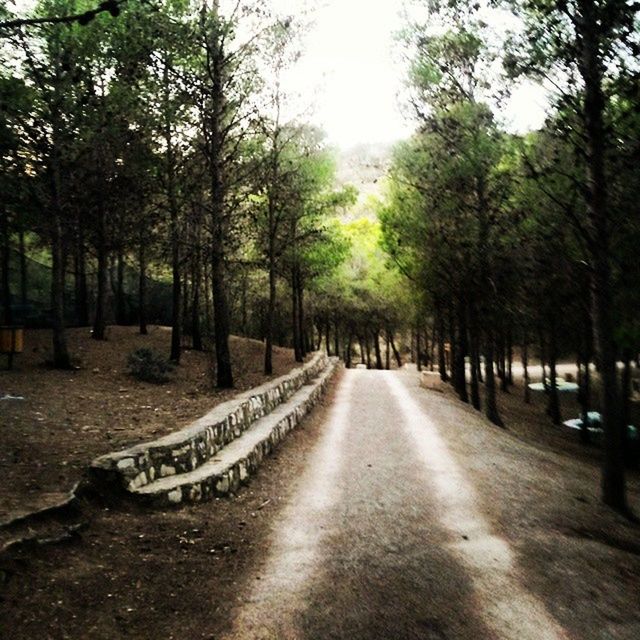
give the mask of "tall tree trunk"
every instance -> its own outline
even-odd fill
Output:
[[[552,420],[553,424],[560,425],[562,421],[560,409],[559,394],[557,384],[557,347],[556,324],[553,318],[550,323],[549,356],[550,382],[548,394],[548,398],[549,402],[547,411]]]
[[[225,188],[222,171],[224,156],[224,113],[225,95],[223,70],[225,55],[222,37],[215,20],[212,32],[206,35],[211,41],[208,49],[210,56],[211,103],[206,115],[210,142],[208,153],[211,187],[211,208],[210,212],[211,244],[211,281],[214,317],[214,336],[216,360],[216,383],[219,388],[231,388],[233,384],[231,358],[229,346],[230,326],[230,314],[227,296],[224,254],[226,235],[225,200]],[[216,0],[212,7],[212,13],[216,16],[219,4]]]
[[[582,15],[578,26],[581,46],[580,51],[579,69],[584,83],[584,117],[587,157],[587,216],[594,235],[591,245],[592,255],[592,293],[594,338],[600,370],[601,404],[604,434],[604,448],[602,482],[602,498],[604,503],[621,512],[627,511],[624,459],[624,443],[619,425],[618,402],[619,398],[616,365],[616,350],[614,338],[610,229],[605,161],[606,146],[604,121],[605,99],[602,86],[603,78],[602,43],[599,37],[600,26],[595,4],[588,0],[582,0],[579,4]]]
[[[634,462],[629,440],[628,426],[631,421],[631,396],[632,392],[631,377],[631,367],[632,355],[630,349],[626,348],[623,351],[623,370],[621,383],[620,422],[621,437],[624,445],[625,457],[625,461],[630,464]]]
[[[351,368],[352,364],[352,350],[353,334],[351,329],[348,334],[348,338],[345,351],[345,364],[346,368]]]
[[[364,337],[366,353],[366,361],[367,367],[368,369],[372,369],[372,365],[370,349],[369,332],[365,331]]]
[[[23,306],[27,306],[28,294],[28,274],[27,259],[25,243],[25,232],[23,227],[21,226],[19,230],[19,241],[20,263],[20,278],[21,302]]]
[[[308,352],[312,350],[309,342],[309,338],[304,310],[304,288],[302,275],[298,267],[296,275],[298,310],[299,334],[300,340],[301,354],[302,360],[306,356]]]
[[[387,329],[385,332],[385,368],[386,370],[390,370],[390,345],[389,332]]]
[[[2,256],[1,263],[2,303],[3,309],[2,322],[7,325],[11,325],[13,320],[12,313],[12,300],[10,284],[10,247],[9,214],[4,204],[0,204],[0,231],[2,247]]]
[[[81,216],[77,216],[77,222],[78,226],[75,257],[76,262],[75,267],[75,304],[77,321],[80,326],[89,326],[89,306],[87,285],[86,264],[86,252],[83,223]]]
[[[121,248],[119,248],[117,255],[117,269],[116,292],[116,322],[118,325],[122,325],[126,324],[126,317],[124,293],[124,256]]]
[[[456,349],[454,353],[454,357],[456,361],[454,385],[460,399],[464,402],[468,402],[469,400],[466,383],[465,349],[466,343],[466,328],[464,304],[461,300],[458,304],[458,319],[457,326],[458,334],[456,342]]]
[[[178,364],[181,356],[182,327],[181,270],[179,214],[176,190],[176,177],[175,173],[176,161],[174,149],[170,100],[170,84],[169,71],[170,61],[167,56],[164,61],[163,74],[164,103],[163,107],[164,115],[165,170],[166,176],[166,192],[170,226],[171,261],[172,273],[172,306],[171,321],[172,325],[170,355],[170,360]]]
[[[478,372],[480,366],[479,359],[478,333],[474,318],[470,316],[469,341],[470,364],[471,400],[472,406],[477,410],[481,410],[481,404],[479,387]]]
[[[52,223],[52,274],[51,287],[53,342],[53,367],[60,369],[71,369],[71,362],[67,346],[65,326],[64,307],[65,273],[63,255],[63,243],[61,219],[58,203],[54,203],[54,211]]]
[[[375,329],[372,334],[374,346],[374,350],[376,362],[376,369],[381,370],[383,369],[383,364],[380,345],[379,336],[379,330]]]
[[[339,323],[337,317],[334,316],[334,352],[335,356],[340,357],[340,342]]]
[[[447,368],[445,346],[444,323],[440,311],[436,310],[438,353],[438,366],[441,380],[446,383],[449,379]]]
[[[528,341],[528,334],[526,329],[524,329],[523,334],[523,341],[521,357],[522,359],[523,374],[524,396],[524,402],[528,404],[530,401],[530,393],[529,384],[530,380],[528,366],[528,350],[529,346]]]
[[[504,424],[499,414],[497,406],[494,366],[494,346],[493,337],[489,331],[486,337],[485,364],[485,410],[487,418],[493,423],[500,427],[504,428]]]
[[[200,249],[198,248],[194,257],[194,268],[192,288],[192,302],[191,311],[192,317],[191,321],[192,327],[192,348],[197,351],[203,351],[203,343],[201,321],[201,283],[200,264],[201,258],[200,253]]]
[[[213,331],[213,318],[211,293],[210,276],[210,261],[204,259],[203,266],[203,283],[204,305],[205,329],[207,336],[211,335]]]
[[[513,371],[513,336],[511,327],[509,327],[507,334],[507,381],[510,386],[514,384]]]
[[[330,356],[332,355],[331,343],[330,328],[330,321],[327,315],[327,318],[324,323],[325,331],[325,344],[327,355]]]
[[[264,370],[265,375],[271,375],[273,371],[272,359],[274,323],[276,296],[275,252],[272,245],[269,251],[269,295],[267,317]]]
[[[108,280],[108,258],[106,232],[106,214],[101,199],[98,206],[97,243],[96,241],[97,263],[97,286],[95,314],[92,333],[92,338],[96,340],[104,340],[106,329],[106,304]]]
[[[416,327],[414,335],[414,339],[416,354],[416,359],[417,369],[419,372],[422,371],[421,347],[420,332],[419,327]]]
[[[300,330],[300,324],[298,315],[299,311],[298,301],[297,270],[295,264],[291,269],[291,299],[292,327],[293,339],[294,355],[296,362],[303,362],[302,350],[303,352]]]
[[[452,310],[450,305],[448,313],[448,325],[449,343],[450,347],[449,352],[449,372],[450,378],[455,384],[456,378],[456,355],[457,343],[455,331],[455,324]]]
[[[578,357],[577,365],[578,371],[578,399],[581,409],[581,427],[580,432],[581,436],[581,440],[584,444],[588,444],[591,440],[589,428],[590,392],[590,365],[588,356],[583,352]]]
[[[139,251],[138,255],[139,263],[138,301],[139,313],[139,333],[146,336],[148,332],[147,323],[147,278],[146,271],[147,267],[146,254],[146,239],[141,237],[139,245]]]
[[[500,388],[502,392],[508,393],[507,367],[506,364],[506,342],[504,332],[502,329],[500,332],[500,338],[498,342],[499,345],[497,357],[497,365],[498,375],[500,382]]]
[[[431,338],[429,342],[429,368],[433,373],[435,366],[435,356],[436,334],[436,323],[434,318],[432,325],[431,334]]]
[[[546,369],[546,348],[545,343],[544,334],[541,328],[539,326],[538,331],[540,350],[540,358],[542,374],[542,380],[544,389],[546,394],[548,391],[548,379]]]
[[[397,367],[400,368],[402,367],[402,360],[399,352],[395,344],[394,337],[393,333],[390,333],[389,336],[391,346],[394,356],[395,360],[396,358]]]

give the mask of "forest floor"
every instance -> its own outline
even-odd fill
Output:
[[[542,450],[549,450],[596,464],[600,463],[602,451],[600,444],[596,442],[586,445],[580,441],[580,431],[561,425],[554,425],[547,412],[548,398],[545,393],[531,390],[529,403],[524,402],[524,387],[520,366],[514,366],[514,384],[510,386],[507,392],[499,391],[497,396],[499,413],[508,431],[517,437]],[[581,417],[581,409],[576,392],[559,392],[559,398],[562,421]],[[630,403],[631,423],[640,428],[640,404],[637,400]],[[576,366],[571,363],[560,363],[558,367],[558,376],[570,375],[576,380]],[[592,377],[592,411],[599,411],[597,373]],[[529,371],[531,383],[542,381],[542,371],[539,365],[533,364]],[[457,400],[457,395],[451,385],[444,385],[443,391],[446,396]],[[484,385],[480,386],[482,407],[484,407]],[[633,369],[634,377],[638,376],[638,371]]]
[[[337,374],[325,399],[260,468],[249,484],[227,499],[165,511],[94,503],[85,505],[86,528],[66,544],[24,549],[0,561],[0,637],[70,639],[221,639],[388,638],[520,640],[636,640],[640,627],[636,593],[640,585],[640,529],[599,503],[597,450],[592,459],[581,459],[559,441],[535,441],[536,426],[530,434],[517,430],[509,405],[517,405],[518,393],[500,394],[499,401],[510,430],[500,430],[453,396],[419,389],[416,371],[347,371]],[[635,472],[629,477],[630,503],[640,509],[640,479]],[[535,403],[522,409],[535,421],[542,407]]]
[[[128,373],[126,364],[129,353],[138,348],[146,346],[168,355],[170,343],[170,328],[152,325],[147,336],[138,335],[136,327],[111,326],[108,330],[107,341],[93,341],[87,328],[71,329],[68,333],[70,351],[78,366],[76,371],[56,371],[46,365],[50,349],[50,330],[26,330],[24,353],[15,357],[13,371],[0,371],[0,396],[22,396],[24,400],[0,400],[0,522],[59,501],[72,488],[95,457],[145,440],[159,437],[184,426],[234,394],[261,384],[268,379],[262,374],[264,345],[259,341],[232,337],[231,342],[236,388],[228,392],[214,389],[210,373],[211,358],[209,353],[186,350],[171,382],[160,385],[137,381]],[[276,347],[274,353],[274,377],[287,373],[295,364],[292,350]]]

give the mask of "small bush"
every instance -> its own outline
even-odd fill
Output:
[[[170,381],[174,366],[172,363],[155,350],[147,348],[139,348],[129,354],[127,363],[129,372],[138,380],[148,382],[159,384],[165,383]]]

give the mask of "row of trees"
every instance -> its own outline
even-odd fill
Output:
[[[405,34],[410,60],[411,103],[420,125],[416,136],[396,149],[386,202],[381,215],[386,250],[418,291],[421,308],[430,310],[433,341],[439,344],[441,376],[449,376],[461,399],[483,409],[494,424],[503,425],[496,397],[496,369],[504,389],[509,387],[514,346],[521,351],[527,387],[527,363],[533,344],[548,367],[549,412],[555,422],[561,422],[556,379],[556,363],[561,354],[576,353],[581,367],[581,397],[586,417],[590,401],[590,363],[595,360],[599,374],[599,407],[603,415],[605,442],[602,484],[604,502],[625,511],[624,453],[629,402],[631,361],[640,348],[640,323],[634,311],[640,280],[634,248],[640,241],[640,219],[637,208],[638,106],[638,34],[633,4],[614,0],[594,0],[505,2],[494,3],[517,13],[519,30],[506,45],[486,25],[486,7],[457,2],[431,3],[430,26],[412,25]],[[507,83],[508,78],[524,74],[554,85],[553,106],[542,130],[521,137],[506,133],[498,118]],[[444,368],[445,341],[451,344],[451,368]],[[624,361],[624,375],[618,375],[617,359]],[[503,81],[498,78],[498,63],[503,63]],[[484,381],[484,401],[480,396],[480,382]],[[470,362],[468,382],[464,358]]]
[[[316,277],[337,267],[345,239],[327,221],[355,198],[352,189],[334,189],[334,162],[319,133],[298,117],[281,79],[298,55],[298,37],[304,25],[271,13],[259,3],[248,0],[221,7],[219,0],[103,3],[98,7],[86,0],[40,0],[31,18],[19,20],[3,9],[0,15],[0,178],[3,255],[3,320],[10,325],[14,303],[9,281],[9,247],[18,244],[22,255],[31,248],[46,247],[52,270],[51,303],[54,366],[64,368],[72,365],[65,334],[65,296],[71,271],[78,323],[91,325],[94,339],[105,340],[108,319],[125,322],[124,284],[126,265],[134,265],[139,274],[137,312],[141,333],[146,333],[149,272],[172,279],[172,321],[171,360],[180,361],[184,330],[191,334],[194,348],[203,348],[203,335],[212,329],[218,387],[234,385],[228,339],[232,328],[265,338],[265,374],[272,371],[272,345],[283,313],[276,299],[286,289],[291,293],[286,335],[291,335],[299,361],[312,345],[313,320],[305,316],[305,294]],[[109,309],[109,265],[116,265],[114,308]]]

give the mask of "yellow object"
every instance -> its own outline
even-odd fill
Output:
[[[6,326],[2,326],[0,329],[0,353],[8,354],[19,353],[23,352],[24,338],[24,331],[22,327]]]

